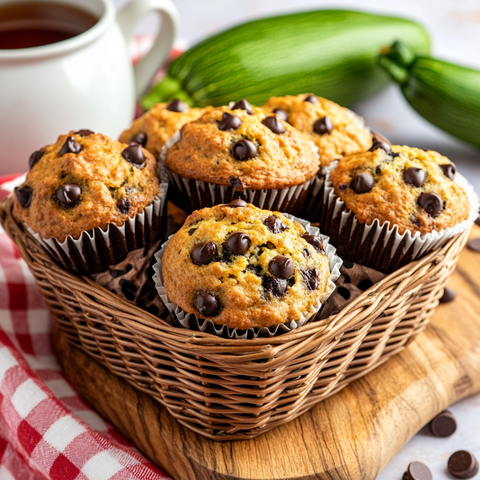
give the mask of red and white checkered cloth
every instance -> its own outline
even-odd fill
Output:
[[[4,230],[0,227],[0,480],[38,480],[42,479],[61,480],[157,480],[170,478],[140,454],[117,430],[104,420],[75,392],[63,373],[53,353],[51,340],[52,320],[42,296],[26,264],[21,258],[19,252]],[[0,178],[0,200],[7,190],[12,190],[14,182],[4,183],[8,178]]]

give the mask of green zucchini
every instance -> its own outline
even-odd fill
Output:
[[[223,105],[231,101],[244,98],[257,105],[261,105],[271,96],[294,95],[307,92],[328,98],[342,105],[348,105],[377,91],[388,83],[388,77],[378,65],[378,56],[381,49],[396,40],[402,40],[417,54],[429,54],[430,45],[427,33],[420,25],[408,20],[353,11],[333,10],[320,10],[261,19],[240,25],[208,38],[188,50],[169,65],[166,77],[143,98],[142,106],[147,110],[159,102],[180,98],[192,106]]]
[[[415,55],[407,46],[400,42],[395,42],[392,46],[383,50],[380,59],[380,63],[390,75],[400,86],[404,96],[410,105],[422,116],[431,123],[450,134],[474,145],[480,148],[480,71],[439,60],[431,57]]]

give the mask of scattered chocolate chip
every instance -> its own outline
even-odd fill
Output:
[[[448,303],[452,301],[456,298],[456,291],[448,287],[444,287],[444,292],[442,296],[439,301],[441,303]]]
[[[374,131],[371,131],[373,141],[378,141],[383,142],[386,144],[391,145],[391,143],[386,137],[379,133]]]
[[[448,437],[452,435],[456,430],[457,426],[456,421],[452,414],[447,409],[435,417],[429,424],[430,430],[434,436],[439,437]]]
[[[147,143],[148,139],[147,135],[145,133],[141,132],[132,136],[129,141],[129,145],[136,144],[140,145],[143,147],[145,147]]]
[[[227,206],[231,208],[242,208],[247,207],[248,203],[244,200],[239,198],[231,201]]]
[[[316,121],[314,124],[313,128],[314,132],[320,135],[330,134],[333,131],[334,127],[332,122],[329,116],[324,116]]]
[[[303,254],[306,259],[310,258],[311,254],[309,250],[307,249],[309,248],[304,248],[303,250]]]
[[[286,280],[282,279],[275,278],[269,277],[264,277],[262,283],[263,288],[274,297],[279,298],[283,297],[287,291],[287,284]]]
[[[448,163],[450,164],[443,164],[439,165],[443,172],[445,176],[449,178],[450,180],[454,180],[456,171],[456,166],[452,163]]]
[[[23,208],[27,208],[30,206],[32,198],[32,188],[27,185],[20,187],[15,187],[14,190],[15,195],[19,203]]]
[[[226,247],[231,253],[235,255],[239,255],[243,254],[250,248],[251,244],[251,239],[249,235],[245,233],[241,232],[236,232],[231,234],[226,241]]]
[[[245,185],[241,178],[237,176],[230,176],[229,178],[229,182],[231,186],[235,188],[237,190],[243,190],[245,187]]]
[[[284,231],[289,229],[289,227],[281,220],[275,215],[271,215],[264,220],[264,224],[271,232],[276,234],[284,232]]]
[[[427,174],[425,170],[418,168],[414,167],[410,167],[404,171],[404,179],[406,183],[410,185],[418,188],[424,185],[427,178]]]
[[[206,265],[212,262],[212,260],[216,257],[218,252],[216,244],[212,241],[213,242],[203,243],[195,246],[192,252],[191,257],[193,262],[198,265]]]
[[[218,124],[218,126],[219,130],[224,131],[233,131],[239,128],[242,124],[242,122],[240,118],[233,114],[226,112],[224,113],[223,114],[222,119]]]
[[[295,267],[294,263],[291,259],[287,257],[282,255],[278,255],[270,260],[269,265],[269,270],[271,274],[278,278],[285,279],[289,278],[293,275],[295,271]]]
[[[466,479],[471,478],[478,473],[479,467],[477,460],[474,455],[467,451],[458,451],[451,455],[448,461],[448,470],[450,474],[457,478]]]
[[[173,112],[183,112],[188,110],[188,105],[178,99],[172,99],[167,105],[166,109]]]
[[[338,287],[336,290],[338,294],[342,296],[345,300],[348,300],[350,298],[351,294],[349,290],[347,288],[343,287]]]
[[[323,253],[324,253],[323,242],[321,238],[317,235],[304,234],[302,237],[305,241],[314,247],[318,252]]]
[[[76,142],[75,137],[72,135],[67,138],[67,139],[64,143],[59,152],[59,155],[62,156],[68,153],[71,153],[78,154],[82,149],[81,145],[80,145]]]
[[[249,115],[253,114],[253,109],[251,105],[247,100],[243,99],[236,102],[231,109],[234,110],[238,109],[245,110]]]
[[[314,95],[308,95],[304,100],[304,102],[308,102],[314,104],[318,103],[318,98]]]
[[[341,184],[339,187],[339,190],[342,191],[347,189],[348,188],[348,184],[344,183],[345,184]]]
[[[88,129],[80,129],[80,130],[75,132],[75,134],[77,134],[81,136],[82,137],[88,137],[93,134],[94,134],[94,132]]]
[[[63,184],[56,190],[55,197],[57,201],[62,207],[67,208],[71,208],[75,206],[79,201],[81,196],[82,190],[80,186],[75,184]]]
[[[277,108],[273,110],[274,115],[275,114],[281,119],[285,121],[288,121],[288,116],[286,111],[280,108]]]
[[[143,152],[142,147],[140,144],[133,143],[127,147],[122,151],[122,157],[128,162],[139,168],[143,168],[146,162],[146,158]]]
[[[373,177],[368,173],[364,172],[355,175],[351,182],[350,186],[354,191],[355,193],[359,194],[363,194],[371,191],[375,184]]]
[[[309,269],[302,269],[301,272],[303,278],[307,289],[312,291],[317,289],[319,284],[318,275],[319,277],[319,272],[317,268],[313,267]]]
[[[241,139],[233,144],[232,151],[233,156],[238,160],[243,161],[248,160],[254,158],[257,154],[257,149],[253,143],[249,140],[245,139]]]
[[[117,207],[121,214],[128,214],[130,210],[131,206],[131,205],[128,199],[124,197],[117,201]]]
[[[385,142],[377,140],[375,140],[372,145],[372,146],[368,151],[372,152],[378,149],[383,149],[385,152],[390,153],[391,153],[391,149],[389,144]]]
[[[44,152],[43,148],[32,153],[29,158],[28,164],[30,169],[36,164],[39,162],[44,153]]]
[[[381,174],[382,170],[382,169],[381,165],[378,165],[375,170],[375,172],[377,175]]]
[[[195,308],[199,311],[201,315],[208,316],[215,316],[219,314],[221,310],[221,306],[218,297],[214,294],[206,292],[200,291],[195,294],[194,300]]]
[[[469,241],[468,240],[467,247],[468,249],[473,251],[477,253],[480,253],[480,238],[476,238]]]
[[[432,193],[428,192],[420,195],[417,201],[418,205],[425,210],[425,212],[435,218],[442,212],[443,208],[443,202],[441,198],[437,193]]]
[[[277,134],[281,134],[285,133],[286,130],[284,126],[281,121],[280,119],[275,116],[266,116],[262,121],[262,123],[274,133]]]
[[[416,461],[409,464],[407,471],[403,474],[403,480],[433,480],[432,474],[429,468],[424,464],[420,462]]]

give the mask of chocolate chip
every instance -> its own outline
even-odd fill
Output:
[[[248,160],[254,158],[257,154],[257,149],[253,143],[249,140],[245,139],[241,139],[233,144],[232,151],[233,156],[238,160],[243,161]]]
[[[238,109],[245,110],[249,115],[253,114],[253,109],[251,105],[247,100],[243,99],[236,102],[231,109],[234,110]]]
[[[375,173],[378,175],[380,175],[382,171],[382,169],[381,165],[378,165],[375,170]]]
[[[280,108],[277,108],[273,110],[273,114],[274,113],[281,119],[285,121],[288,121],[288,116],[286,111]]]
[[[226,112],[224,113],[223,114],[222,119],[218,124],[218,126],[219,130],[224,131],[233,131],[239,128],[242,124],[242,122],[240,118],[235,115],[234,115],[230,113]]]
[[[59,187],[55,193],[55,197],[57,201],[62,207],[67,208],[71,208],[75,206],[79,201],[81,196],[82,190],[80,186],[75,184],[64,184]]]
[[[215,294],[201,291],[195,294],[194,300],[195,308],[199,311],[201,315],[206,316],[215,316],[219,314],[221,310],[221,306],[220,302],[218,298]]]
[[[27,185],[20,187],[15,187],[14,190],[15,195],[19,203],[23,208],[27,208],[30,206],[32,198],[32,188]]]
[[[80,130],[75,132],[75,134],[77,134],[81,136],[82,137],[87,137],[93,134],[94,134],[94,132],[88,129],[80,129]]]
[[[29,158],[28,164],[30,169],[36,164],[39,162],[44,153],[44,152],[43,148],[32,153]]]
[[[284,126],[280,120],[275,116],[266,116],[262,121],[262,123],[274,133],[277,134],[281,134],[285,133],[286,130]]]
[[[302,235],[302,237],[305,241],[314,247],[318,252],[323,253],[324,253],[323,243],[322,239],[319,236],[315,235],[306,234]]]
[[[319,277],[319,272],[317,268],[313,267],[307,270],[305,269],[300,270],[305,283],[307,289],[312,291],[317,289],[319,284],[318,275]]]
[[[313,128],[314,132],[320,135],[330,134],[333,131],[334,127],[332,122],[329,116],[324,116],[316,121],[314,124]]]
[[[132,136],[129,141],[129,145],[136,144],[140,145],[143,147],[145,147],[147,143],[148,139],[147,135],[145,133],[141,132]]]
[[[251,244],[251,239],[249,235],[245,233],[241,232],[236,232],[229,236],[226,242],[226,247],[231,253],[235,255],[239,255],[243,254],[250,248]]]
[[[479,467],[477,460],[474,455],[467,451],[458,451],[451,455],[448,461],[448,470],[451,474],[457,478],[466,479],[471,478],[478,473]]]
[[[245,187],[245,185],[241,178],[237,176],[230,176],[229,178],[229,182],[231,186],[235,188],[237,190],[243,190]]]
[[[289,227],[281,220],[275,215],[271,215],[264,220],[264,224],[271,232],[276,234],[284,232],[284,231],[289,229]]]
[[[117,207],[121,214],[128,214],[129,210],[130,212],[131,205],[128,199],[124,197],[117,201]]]
[[[218,250],[216,244],[212,241],[213,242],[203,243],[195,246],[192,252],[191,257],[193,262],[198,265],[206,265],[212,262],[213,259],[217,256]]]
[[[422,208],[430,215],[435,218],[442,212],[443,208],[443,203],[441,197],[436,193],[432,193],[429,192],[421,194],[418,198],[417,203]]]
[[[304,100],[304,102],[308,102],[314,104],[318,103],[318,98],[314,95],[308,95]]]
[[[295,267],[294,263],[291,259],[287,257],[282,255],[278,255],[270,260],[269,265],[269,270],[271,274],[278,278],[285,279],[289,278],[293,275],[295,271]]]
[[[430,430],[434,436],[439,437],[448,437],[452,435],[456,430],[457,426],[456,421],[451,412],[445,410],[435,417],[429,424]]]
[[[67,138],[67,139],[61,148],[58,155],[62,156],[68,153],[71,153],[78,154],[82,149],[81,145],[80,145],[76,142],[75,137],[72,135]]]
[[[444,287],[444,292],[442,296],[439,301],[441,303],[448,303],[452,301],[456,298],[456,291],[448,287]]]
[[[371,191],[375,184],[373,177],[369,173],[363,172],[365,173],[360,173],[355,175],[351,182],[350,186],[354,191],[355,193],[359,194],[363,194]]]
[[[247,207],[248,203],[244,200],[239,198],[238,199],[232,200],[227,206],[231,208],[242,208]]]
[[[304,248],[303,250],[303,254],[306,259],[310,258],[311,254],[309,250],[307,249],[309,248]]]
[[[456,166],[452,163],[448,163],[450,164],[443,164],[439,165],[443,172],[445,176],[449,178],[450,180],[454,180],[456,171]]]
[[[377,140],[375,140],[372,145],[372,146],[368,151],[372,152],[378,149],[383,149],[385,152],[390,153],[391,153],[391,149],[389,144],[383,141]]]
[[[174,112],[183,112],[188,110],[188,105],[178,99],[172,99],[167,105],[166,110],[168,110]]]
[[[188,232],[189,236],[193,235],[193,233],[198,229],[196,228],[192,228],[188,230]]]
[[[345,184],[341,184],[339,187],[339,190],[342,191],[347,189],[348,188],[348,184],[344,183]]]
[[[146,158],[143,152],[141,145],[134,143],[126,147],[122,152],[122,157],[128,162],[139,168],[143,168],[145,166]]]
[[[269,277],[263,277],[262,285],[267,292],[271,294],[271,296],[278,298],[282,297],[286,294],[287,290],[287,284],[286,280],[282,279],[275,278]]]
[[[386,144],[391,145],[391,143],[386,137],[379,133],[374,131],[371,131],[373,141],[378,141],[383,142]]]
[[[432,474],[429,468],[424,464],[420,462],[416,461],[408,465],[408,470],[404,473],[403,480],[433,480]]]
[[[419,218],[412,214],[411,219],[412,224],[418,227],[422,226],[421,225],[421,222]]]
[[[468,249],[473,251],[477,253],[480,253],[480,238],[476,238],[469,241],[468,240],[467,247]]]
[[[427,174],[425,170],[418,168],[414,167],[410,167],[404,171],[404,179],[406,183],[410,185],[418,188],[424,185],[427,178]]]

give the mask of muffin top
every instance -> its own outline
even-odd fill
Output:
[[[372,136],[369,129],[364,125],[363,119],[351,111],[333,102],[311,94],[302,94],[295,96],[271,97],[262,108],[268,112],[273,112],[309,137],[318,147],[322,166],[327,166],[333,161],[343,156],[363,152],[369,149],[372,144]]]
[[[300,224],[289,220],[280,213],[259,209],[238,198],[227,205],[221,205],[196,211],[186,219],[184,226],[176,233],[167,245],[162,262],[162,272],[165,290],[169,300],[180,306],[183,310],[200,318],[210,318],[214,323],[240,329],[267,327],[301,319],[301,313],[310,311],[325,295],[330,274],[329,260],[324,251],[321,238],[308,234]]]
[[[153,155],[137,144],[128,146],[113,140],[106,136],[85,130],[80,130],[59,137],[56,143],[45,147],[31,155],[29,163],[30,169],[22,186],[15,189],[14,214],[42,238],[54,238],[61,242],[70,235],[75,239],[79,237],[82,231],[88,231],[98,227],[105,229],[109,224],[120,225],[144,209],[160,191],[157,175],[157,161]]]
[[[158,158],[162,148],[169,138],[186,123],[198,119],[203,113],[205,109],[199,108],[191,108],[185,103],[177,99],[165,103],[159,103],[155,105],[147,112],[133,122],[131,126],[120,135],[119,141],[123,143],[135,142],[140,144]]]
[[[455,182],[456,169],[454,164],[447,158],[434,151],[402,146],[389,146],[377,141],[373,148],[377,147],[374,151],[363,153],[340,159],[337,166],[331,171],[330,178],[335,192],[345,203],[346,207],[354,213],[360,223],[370,224],[377,218],[381,224],[388,221],[392,226],[397,224],[400,235],[407,231],[424,234],[454,226],[469,218],[470,205],[465,190]]]
[[[198,120],[184,125],[181,130],[181,139],[168,150],[166,156],[166,166],[180,176],[216,184],[255,189],[272,189],[283,188],[301,184],[313,177],[319,169],[319,158],[312,143],[302,134],[274,114],[268,114],[260,108],[253,107],[244,99],[231,106],[225,106],[206,111]]]

